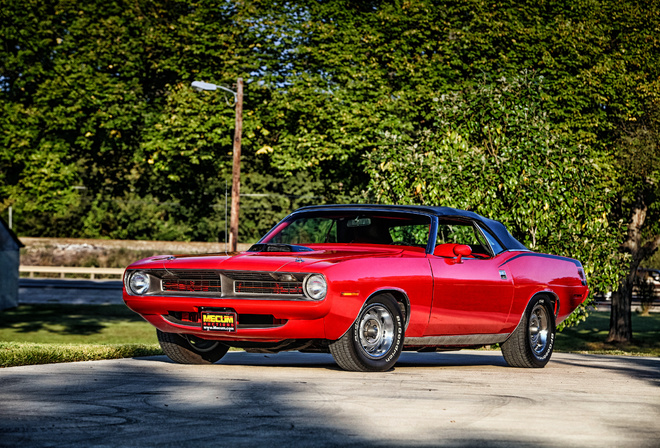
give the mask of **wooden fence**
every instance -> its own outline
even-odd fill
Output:
[[[59,278],[66,278],[67,275],[72,276],[89,276],[90,279],[96,279],[100,275],[121,279],[125,269],[119,268],[107,268],[85,267],[51,266],[31,266],[21,265],[19,268],[19,273],[27,273],[29,278],[42,277],[44,276],[39,274],[59,274]]]

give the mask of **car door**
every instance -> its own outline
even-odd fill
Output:
[[[426,336],[489,334],[496,334],[501,332],[506,324],[512,303],[513,287],[511,273],[507,271],[506,266],[499,268],[501,262],[495,252],[502,251],[501,247],[493,248],[486,236],[487,232],[471,221],[448,221],[439,221],[435,252],[428,256],[433,276],[433,298],[431,314]],[[470,246],[471,255],[466,256],[457,256],[455,248],[459,246]]]

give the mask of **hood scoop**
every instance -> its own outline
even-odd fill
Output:
[[[258,243],[253,245],[249,248],[247,252],[282,252],[286,253],[301,252],[312,252],[315,250],[306,246],[287,244],[278,244]]]

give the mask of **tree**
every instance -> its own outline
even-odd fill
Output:
[[[151,78],[149,62],[145,56],[154,50],[145,37],[157,14],[154,10],[142,11],[141,4],[116,1],[76,3],[53,1],[28,3],[9,0],[3,4],[3,20],[0,75],[2,82],[0,98],[9,110],[9,115],[0,123],[4,140],[1,172],[5,181],[0,189],[4,202],[16,204],[19,221],[30,223],[31,228],[43,235],[56,234],[64,229],[81,229],[70,223],[79,221],[81,208],[89,202],[85,198],[107,199],[125,194],[138,172],[133,171],[132,156],[148,105],[143,99],[149,90],[148,82]]]
[[[576,144],[564,134],[555,131],[552,114],[544,107],[544,79],[529,72],[493,80],[484,79],[481,84],[437,96],[436,101],[436,128],[405,135],[390,135],[390,144],[379,148],[370,154],[368,169],[371,175],[370,191],[385,203],[438,204],[471,210],[502,221],[517,238],[531,249],[577,258],[582,261],[592,288],[605,288],[616,283],[618,272],[616,263],[603,262],[617,247],[617,224],[609,222],[610,204],[614,197],[613,165],[593,148]]]
[[[618,157],[620,193],[617,205],[617,213],[623,217],[628,217],[627,233],[619,249],[629,257],[628,267],[621,279],[618,290],[612,297],[612,306],[608,342],[627,343],[632,341],[631,307],[633,291],[640,263],[655,253],[660,246],[660,144],[660,115],[657,108],[642,115],[641,119],[627,122],[621,125],[621,136],[617,145],[619,149]]]
[[[583,259],[593,292],[603,292],[623,286],[615,299],[615,340],[629,338],[629,308],[627,279],[652,251],[657,231],[657,117],[660,70],[660,3],[627,0],[596,2],[591,0],[539,2],[427,0],[311,1],[248,0],[114,0],[79,3],[60,0],[5,0],[0,17],[0,208],[13,205],[20,234],[105,237],[223,240],[224,196],[233,131],[233,109],[225,104],[222,93],[200,94],[189,89],[193,79],[229,86],[239,77],[246,79],[242,173],[246,184],[240,238],[254,240],[293,207],[310,202],[354,202],[379,200],[451,204],[479,211],[505,221],[528,246]]]

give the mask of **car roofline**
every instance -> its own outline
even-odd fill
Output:
[[[393,205],[371,204],[328,204],[326,205],[318,205],[302,207],[294,211],[294,213],[306,211],[321,211],[326,210],[331,211],[344,209],[351,210],[383,210],[432,214],[438,216],[476,218],[487,219],[473,212],[447,207],[426,206],[418,205]]]
[[[297,209],[291,215],[305,212],[316,211],[358,210],[371,211],[389,211],[415,213],[431,215],[439,217],[454,218],[463,218],[476,221],[492,232],[502,245],[505,250],[529,250],[525,246],[516,239],[511,234],[501,222],[487,218],[474,212],[450,207],[438,206],[408,205],[355,204],[327,204],[323,205],[308,206]]]

